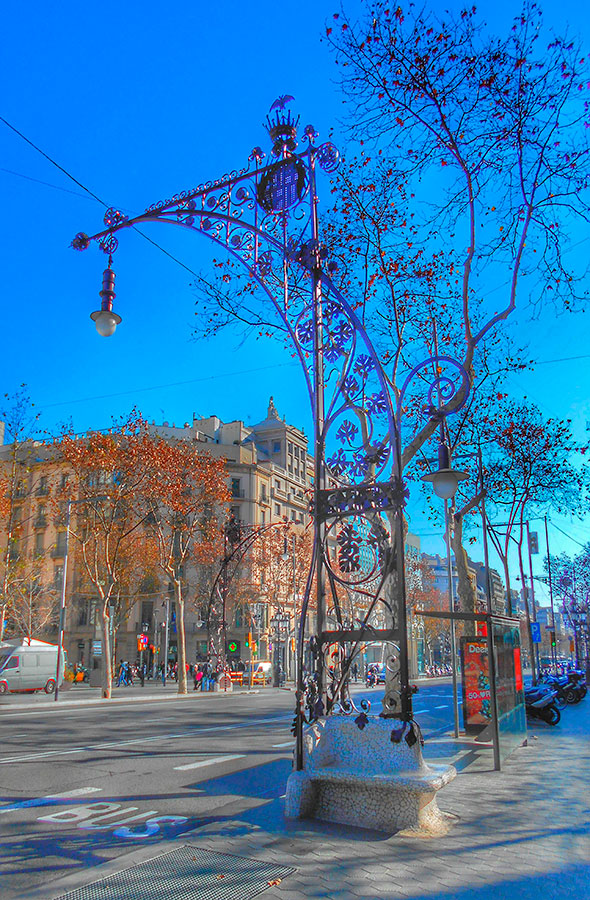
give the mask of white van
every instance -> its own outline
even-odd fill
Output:
[[[256,661],[256,660],[251,663],[247,663],[244,675],[244,683],[250,676],[251,671],[253,683],[258,684],[270,683],[272,680],[273,663],[269,661]]]
[[[28,641],[20,639],[0,642],[0,694],[10,691],[29,691],[44,690],[49,694],[54,693],[56,686],[57,652],[58,646],[32,639]],[[63,681],[65,666],[65,653],[62,651],[61,658],[59,683],[61,687]]]

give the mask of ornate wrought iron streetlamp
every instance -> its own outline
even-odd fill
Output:
[[[286,108],[293,98],[285,95],[273,103],[265,124],[273,148],[268,163],[261,147],[254,148],[244,169],[155,203],[133,219],[112,208],[104,217],[105,229],[91,236],[79,232],[72,245],[82,251],[95,242],[110,258],[103,282],[101,311],[92,314],[102,335],[112,334],[121,317],[113,312],[114,278],[111,262],[121,231],[142,223],[172,223],[208,238],[248,271],[250,277],[272,305],[287,332],[301,364],[314,420],[313,559],[303,599],[298,635],[297,708],[296,712],[297,766],[302,766],[302,724],[333,712],[348,713],[354,709],[348,695],[348,673],[366,640],[385,642],[387,674],[382,716],[412,721],[412,700],[408,674],[404,564],[404,507],[408,493],[402,477],[401,412],[407,387],[418,372],[428,387],[428,409],[433,410],[433,396],[466,400],[469,389],[466,373],[453,359],[437,355],[417,365],[408,375],[394,404],[392,387],[360,317],[331,280],[336,267],[319,241],[316,172],[334,173],[339,163],[339,152],[332,142],[318,143],[313,125],[303,128],[304,149],[297,151],[298,119]],[[363,617],[350,627],[343,615],[343,595],[349,591],[361,592],[366,601]],[[311,640],[315,671],[304,675],[302,664],[308,611],[314,608],[317,626]],[[381,610],[381,627],[373,626],[377,609]]]

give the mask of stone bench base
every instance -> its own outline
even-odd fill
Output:
[[[403,738],[399,743],[391,743],[391,731],[400,724],[377,718],[371,720],[361,732],[350,717],[332,716],[307,728],[304,737],[304,769],[290,774],[287,784],[285,814],[288,818],[311,817],[333,822],[386,831],[410,831],[433,835],[445,834],[452,818],[439,811],[435,793],[456,776],[455,768],[448,766],[429,767],[424,763],[418,740],[411,748]]]

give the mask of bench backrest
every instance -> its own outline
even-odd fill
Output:
[[[425,768],[418,741],[410,747],[404,737],[397,743],[392,742],[391,737],[394,730],[398,731],[401,725],[400,720],[369,717],[364,729],[360,729],[355,722],[355,716],[332,715],[320,720],[307,728],[304,735],[305,767],[311,765],[316,768],[326,766],[336,766],[370,774],[386,774],[395,770],[418,771]]]

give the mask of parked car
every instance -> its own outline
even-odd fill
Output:
[[[0,694],[9,692],[45,690],[49,695],[56,690],[57,646],[40,641],[31,639],[30,643],[19,639],[0,642]],[[64,679],[65,665],[65,653],[62,651],[59,681],[60,687]]]

